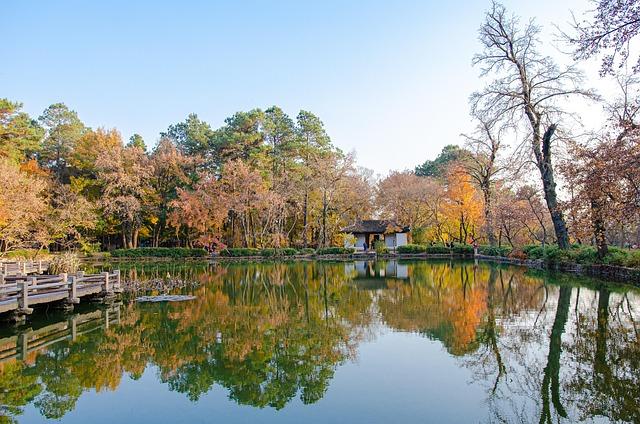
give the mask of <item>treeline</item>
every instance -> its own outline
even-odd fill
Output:
[[[372,186],[367,174],[356,168],[353,156],[342,152],[333,145],[320,119],[310,112],[301,111],[294,120],[277,107],[240,112],[226,119],[222,127],[215,129],[192,113],[185,121],[169,126],[151,151],[147,151],[143,138],[135,134],[125,143],[116,129],[91,129],[84,125],[77,113],[61,103],[51,105],[36,120],[21,111],[21,104],[4,99],[0,101],[0,251],[22,248],[81,249],[85,250],[169,246],[220,248],[227,246],[244,247],[326,246],[334,242],[341,226],[371,213]]]
[[[60,103],[51,105],[36,119],[21,111],[21,104],[0,99],[0,253],[21,247],[96,250],[145,246],[266,249],[271,248],[322,248],[343,243],[341,228],[361,218],[386,217],[412,227],[413,243],[473,243],[515,247],[530,244],[555,244],[564,251],[574,243],[596,245],[599,259],[607,257],[610,243],[624,248],[640,244],[640,98],[635,71],[620,75],[612,57],[626,59],[626,43],[619,43],[607,17],[616,13],[621,23],[630,18],[623,11],[635,1],[601,0],[594,16],[574,28],[567,40],[575,49],[575,62],[604,53],[602,77],[618,81],[620,96],[604,100],[586,86],[575,63],[561,66],[543,52],[535,22],[521,20],[493,2],[478,33],[482,49],[472,60],[486,84],[470,96],[471,115],[477,124],[474,132],[464,135],[463,146],[447,145],[436,159],[424,162],[413,171],[395,172],[376,182],[371,172],[357,167],[353,156],[336,149],[318,116],[303,110],[293,119],[277,107],[235,113],[217,130],[192,113],[185,121],[168,126],[150,152],[139,135],[134,135],[125,143],[116,129],[88,129],[73,110]],[[571,123],[577,118],[566,105],[579,100],[605,103],[610,120],[587,136],[573,136]],[[635,30],[624,34],[629,39],[637,35]]]
[[[380,183],[378,194],[381,213],[414,227],[414,242],[453,241],[464,243],[473,240],[495,245],[521,246],[528,243],[555,244],[566,252],[574,243],[596,245],[598,258],[603,261],[609,253],[609,245],[632,247],[640,244],[640,96],[637,75],[640,65],[627,66],[629,40],[637,36],[638,1],[600,0],[592,16],[567,31],[566,40],[573,48],[575,63],[560,65],[544,53],[539,37],[541,30],[532,20],[522,20],[497,3],[492,3],[479,30],[479,40],[483,49],[472,58],[486,84],[470,96],[471,115],[476,123],[475,132],[464,136],[464,147],[447,146],[438,157],[417,167],[414,172],[393,173]],[[615,81],[620,89],[616,98],[603,98],[586,86],[576,62],[599,56],[603,56],[601,77]],[[584,135],[584,128],[574,129],[579,118],[569,106],[580,101],[598,102],[604,106],[609,118],[600,128]]]

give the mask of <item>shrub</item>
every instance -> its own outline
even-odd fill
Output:
[[[260,256],[262,250],[253,248],[228,248],[220,251],[220,256],[227,257],[239,257]]]
[[[80,266],[80,260],[78,255],[74,252],[67,252],[60,254],[53,257],[49,265],[48,272],[52,274],[69,273],[76,273]]]
[[[425,253],[426,251],[426,247],[422,245],[414,244],[406,244],[408,245],[398,246],[397,248],[397,252],[403,254],[410,254]]]
[[[299,252],[295,249],[291,248],[266,248],[259,251],[260,256],[269,257],[292,256],[296,255]]]
[[[500,257],[506,257],[510,254],[512,249],[506,246],[496,246],[484,245],[479,247],[479,253],[483,255],[489,256]]]
[[[448,247],[441,244],[435,244],[437,245],[426,246],[426,253],[429,254],[450,254],[452,250]]]
[[[521,260],[525,260],[528,258],[527,254],[522,251],[523,250],[516,249],[512,249],[510,253],[509,252],[508,257],[515,259]]]
[[[355,252],[355,248],[336,247],[327,247],[329,248],[324,248],[318,249],[317,254],[320,255],[331,255],[348,254],[352,254]]]
[[[452,250],[453,254],[466,255],[473,255],[474,251],[474,250],[472,245],[459,243],[454,243]]]
[[[628,253],[627,257],[624,262],[624,266],[636,268],[640,268],[640,250],[635,250],[633,251],[628,251]]]
[[[111,252],[111,256],[116,257],[138,258],[141,257],[164,257],[175,258],[198,257],[205,257],[209,254],[206,250],[199,248],[177,248],[159,247],[157,248],[148,248],[126,249],[117,249]]]
[[[312,248],[300,248],[302,249],[298,249],[298,253],[304,255],[308,255],[315,254],[316,252],[316,250]]]
[[[375,242],[374,247],[375,250],[377,254],[387,254],[389,253],[389,249],[386,246],[384,241],[379,240]]]

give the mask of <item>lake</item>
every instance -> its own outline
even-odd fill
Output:
[[[445,260],[433,261],[118,264],[125,279],[176,278],[200,282],[200,286],[175,292],[196,295],[196,300],[171,303],[135,303],[129,298],[108,307],[83,303],[71,314],[51,311],[36,312],[25,327],[0,331],[0,422],[48,422],[53,419],[68,423],[212,423],[335,423],[640,422],[640,293],[634,289],[568,275],[537,272],[518,267]]]

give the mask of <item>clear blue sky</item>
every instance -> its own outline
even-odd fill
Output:
[[[76,111],[88,126],[118,127],[125,139],[138,131],[152,147],[161,131],[194,112],[215,127],[235,111],[279,105],[294,118],[300,108],[319,114],[334,142],[345,151],[356,150],[359,164],[384,174],[390,169],[407,169],[434,157],[444,144],[461,143],[459,134],[469,128],[467,98],[472,91],[481,87],[477,69],[471,68],[471,57],[479,49],[475,35],[490,1],[221,1],[217,2],[175,1],[27,1],[10,0],[3,2],[0,23],[1,51],[0,96],[23,102],[26,111],[37,117],[48,104],[61,101]],[[536,16],[550,35],[553,22],[563,27],[570,18],[570,9],[580,13],[591,5],[585,0],[504,1],[509,10],[526,17]]]

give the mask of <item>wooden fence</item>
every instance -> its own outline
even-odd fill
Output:
[[[116,269],[113,273],[105,272],[98,274],[86,275],[82,272],[72,275],[63,274],[57,275],[25,275],[21,274],[4,276],[0,289],[0,313],[15,311],[24,314],[32,313],[32,306],[39,304],[61,301],[66,301],[70,304],[79,303],[81,297],[98,294],[109,295],[122,291],[121,284],[120,271]]]

